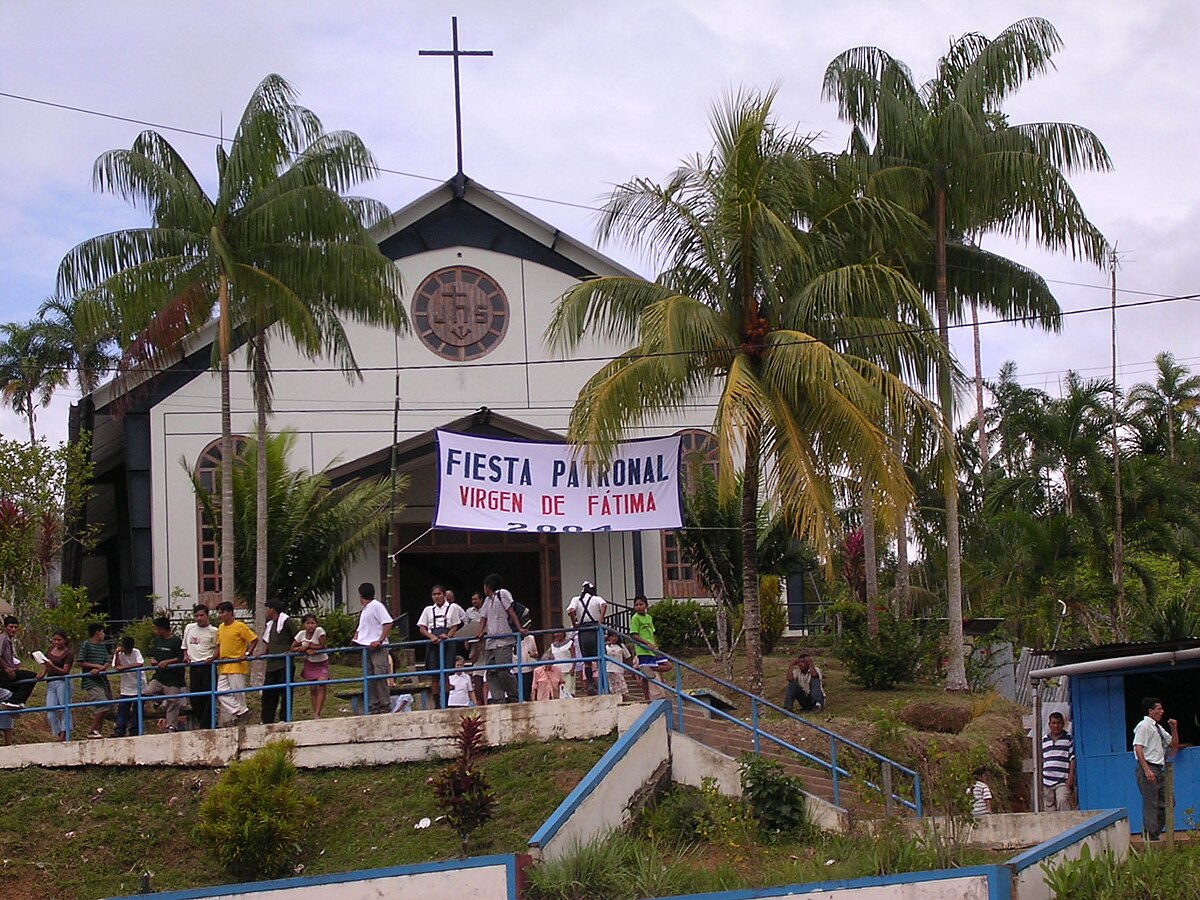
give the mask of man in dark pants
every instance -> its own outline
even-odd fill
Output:
[[[297,620],[284,612],[282,601],[273,598],[266,601],[265,608],[266,627],[265,632],[266,653],[271,657],[289,652],[299,628]],[[285,697],[287,668],[292,662],[289,657],[267,658],[262,696],[262,724],[271,724],[275,722],[279,705],[283,702],[286,717],[286,701]]]
[[[1155,697],[1146,697],[1141,701],[1145,715],[1135,728],[1133,734],[1133,747],[1137,763],[1136,782],[1143,801],[1143,839],[1157,841],[1164,828],[1166,795],[1165,790],[1165,764],[1168,754],[1172,756],[1179,750],[1179,738],[1177,720],[1168,719],[1169,733],[1159,724],[1165,712],[1160,699]]]
[[[356,630],[352,638],[352,644],[367,648],[366,673],[371,676],[385,676],[390,673],[388,639],[393,626],[392,618],[386,607],[376,598],[374,584],[365,581],[358,588],[359,599],[363,607]],[[369,714],[389,713],[390,709],[390,690],[387,677],[374,677],[368,683],[368,708],[364,711]]]
[[[211,662],[216,655],[218,628],[210,623],[210,609],[204,604],[196,604],[193,608],[194,622],[187,625],[184,632],[184,643],[185,661],[191,664],[189,668],[190,692],[198,694],[190,698],[193,720],[196,727],[206,729],[212,727],[211,708],[211,691],[213,684],[213,669]]]

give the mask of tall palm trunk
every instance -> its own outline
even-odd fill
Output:
[[[866,617],[868,633],[872,636],[877,636],[879,631],[878,588],[878,574],[876,540],[876,522],[873,501],[873,492],[864,481],[862,493],[862,516],[864,563],[866,590]]]
[[[254,384],[257,425],[256,480],[256,524],[254,617],[256,634],[263,635],[265,627],[265,605],[267,598],[268,525],[267,468],[266,451],[268,395],[266,348],[266,331],[260,326],[254,335]]]
[[[30,442],[31,448],[36,444],[35,423],[34,400],[30,394],[27,404],[27,419],[29,428]]]
[[[912,614],[911,589],[908,555],[908,540],[907,511],[902,508],[897,511],[896,522],[897,559],[896,590],[898,595],[900,614],[906,617]]]
[[[963,622],[960,527],[958,503],[958,485],[953,440],[953,395],[949,363],[950,355],[947,270],[946,265],[945,192],[939,189],[935,196],[935,300],[939,334],[946,356],[939,370],[939,397],[945,432],[944,436],[942,474],[944,499],[946,511],[946,572],[949,631],[948,663],[946,691],[965,692],[970,689],[966,677],[963,637]]]
[[[757,694],[762,693],[761,618],[759,604],[759,578],[757,528],[757,517],[761,445],[758,425],[748,428],[741,509],[741,527],[743,570],[743,619],[751,692]]]
[[[222,602],[234,603],[236,599],[235,580],[235,555],[233,483],[233,443],[231,417],[230,362],[229,282],[227,276],[221,275],[219,279],[219,334],[221,413],[221,573]]]

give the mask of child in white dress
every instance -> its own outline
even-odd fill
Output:
[[[631,658],[631,654],[621,641],[616,633],[607,632],[605,639],[606,673],[609,692],[617,694],[624,698],[628,693],[625,671],[618,663],[628,664]]]

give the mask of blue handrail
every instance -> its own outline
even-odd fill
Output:
[[[674,697],[674,729],[684,732],[684,709],[688,704],[751,733],[755,754],[761,754],[764,743],[777,746],[830,773],[834,805],[841,806],[841,780],[854,776],[838,759],[839,749],[852,750],[912,780],[913,792],[911,800],[865,778],[861,783],[882,795],[889,810],[895,802],[921,816],[922,805],[920,779],[915,771],[678,658],[656,651],[657,655],[672,661],[675,670],[674,685],[658,681],[659,687]],[[326,649],[323,653],[360,656],[362,675],[316,682],[294,681],[291,660],[306,658],[304,653],[263,654],[252,658],[256,661],[286,659],[284,683],[219,689],[216,669],[224,662],[243,662],[245,658],[174,664],[166,668],[209,667],[210,688],[205,691],[182,691],[169,695],[156,695],[153,701],[143,697],[143,682],[139,676],[136,696],[125,699],[136,703],[137,733],[144,732],[144,702],[180,701],[200,697],[209,698],[209,727],[216,727],[218,700],[223,696],[284,690],[283,721],[290,722],[293,716],[292,693],[298,686],[361,684],[364,713],[369,709],[369,686],[372,681],[436,677],[439,702],[444,707],[447,699],[446,676],[456,671],[453,660],[446,660],[446,643],[469,639],[453,637],[437,642],[437,668],[370,675],[368,655],[372,648],[358,645]],[[594,664],[597,689],[601,694],[609,691],[607,668],[611,665],[642,678],[646,677],[636,668],[606,654],[604,635],[617,634],[619,639],[631,639],[625,632],[604,624],[579,628],[532,629],[525,634],[579,633],[594,628],[598,653],[563,659],[529,659],[524,656],[520,633],[492,634],[480,639],[513,640],[515,652],[513,662],[489,664],[474,662],[470,668],[472,674],[515,669],[519,674],[541,666]],[[682,684],[685,671],[720,686],[726,692],[745,698],[750,704],[750,722],[739,719],[688,693]],[[828,760],[763,729],[761,711],[770,710],[828,739]],[[121,699],[71,702],[12,711],[0,711],[0,715],[62,712],[67,740],[71,739],[72,710],[116,705]],[[435,642],[420,640],[383,643],[385,649],[428,647]],[[73,673],[44,680],[96,678],[93,674]],[[526,700],[524,678],[516,678],[519,701]],[[160,672],[156,666],[151,665],[124,672]],[[894,786],[896,780],[886,777],[881,780]]]

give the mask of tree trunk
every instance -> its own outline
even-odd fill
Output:
[[[236,599],[235,580],[235,549],[233,495],[233,443],[231,418],[230,371],[230,335],[229,284],[227,276],[221,275],[219,279],[219,338],[221,409],[221,573],[222,602],[234,603]]]
[[[949,361],[950,354],[947,271],[946,264],[945,193],[939,189],[935,197],[935,299],[940,337],[946,357],[939,371],[939,396],[944,427],[942,477],[946,517],[947,610],[949,626],[948,666],[945,690],[955,692],[966,692],[970,689],[966,677],[963,635],[963,619],[960,528],[958,502],[958,484],[954,449],[953,394]]]
[[[876,536],[876,523],[872,489],[864,482],[862,492],[862,519],[865,583],[866,589],[866,617],[868,633],[873,637],[877,637],[879,632],[878,585],[878,574]]]
[[[265,603],[268,598],[267,577],[268,553],[268,515],[266,442],[269,399],[267,388],[266,337],[265,330],[259,328],[255,335],[254,383],[257,424],[256,483],[256,527],[254,611],[255,633],[261,636],[265,629]]]
[[[27,415],[29,430],[31,448],[36,445],[35,423],[34,400],[30,395],[27,406]]]
[[[908,555],[908,538],[907,515],[906,510],[901,509],[897,512],[896,523],[897,561],[896,588],[899,600],[899,609],[902,617],[912,616],[911,589]]]
[[[973,295],[970,302],[971,310],[973,337],[974,375],[977,412],[977,436],[980,459],[980,473],[981,477],[985,476],[988,467],[989,455],[989,445],[984,412],[984,391],[981,361],[981,348],[977,301]]]
[[[751,693],[761,694],[763,685],[762,674],[761,621],[759,602],[759,584],[757,536],[757,504],[761,447],[758,426],[747,428],[746,457],[743,478],[743,490],[741,512],[741,524],[743,571],[743,623]]]
[[[716,618],[718,653],[723,671],[724,678],[729,682],[733,683],[733,656],[728,633],[729,624],[728,609],[728,601],[723,597],[718,597],[716,611]]]

